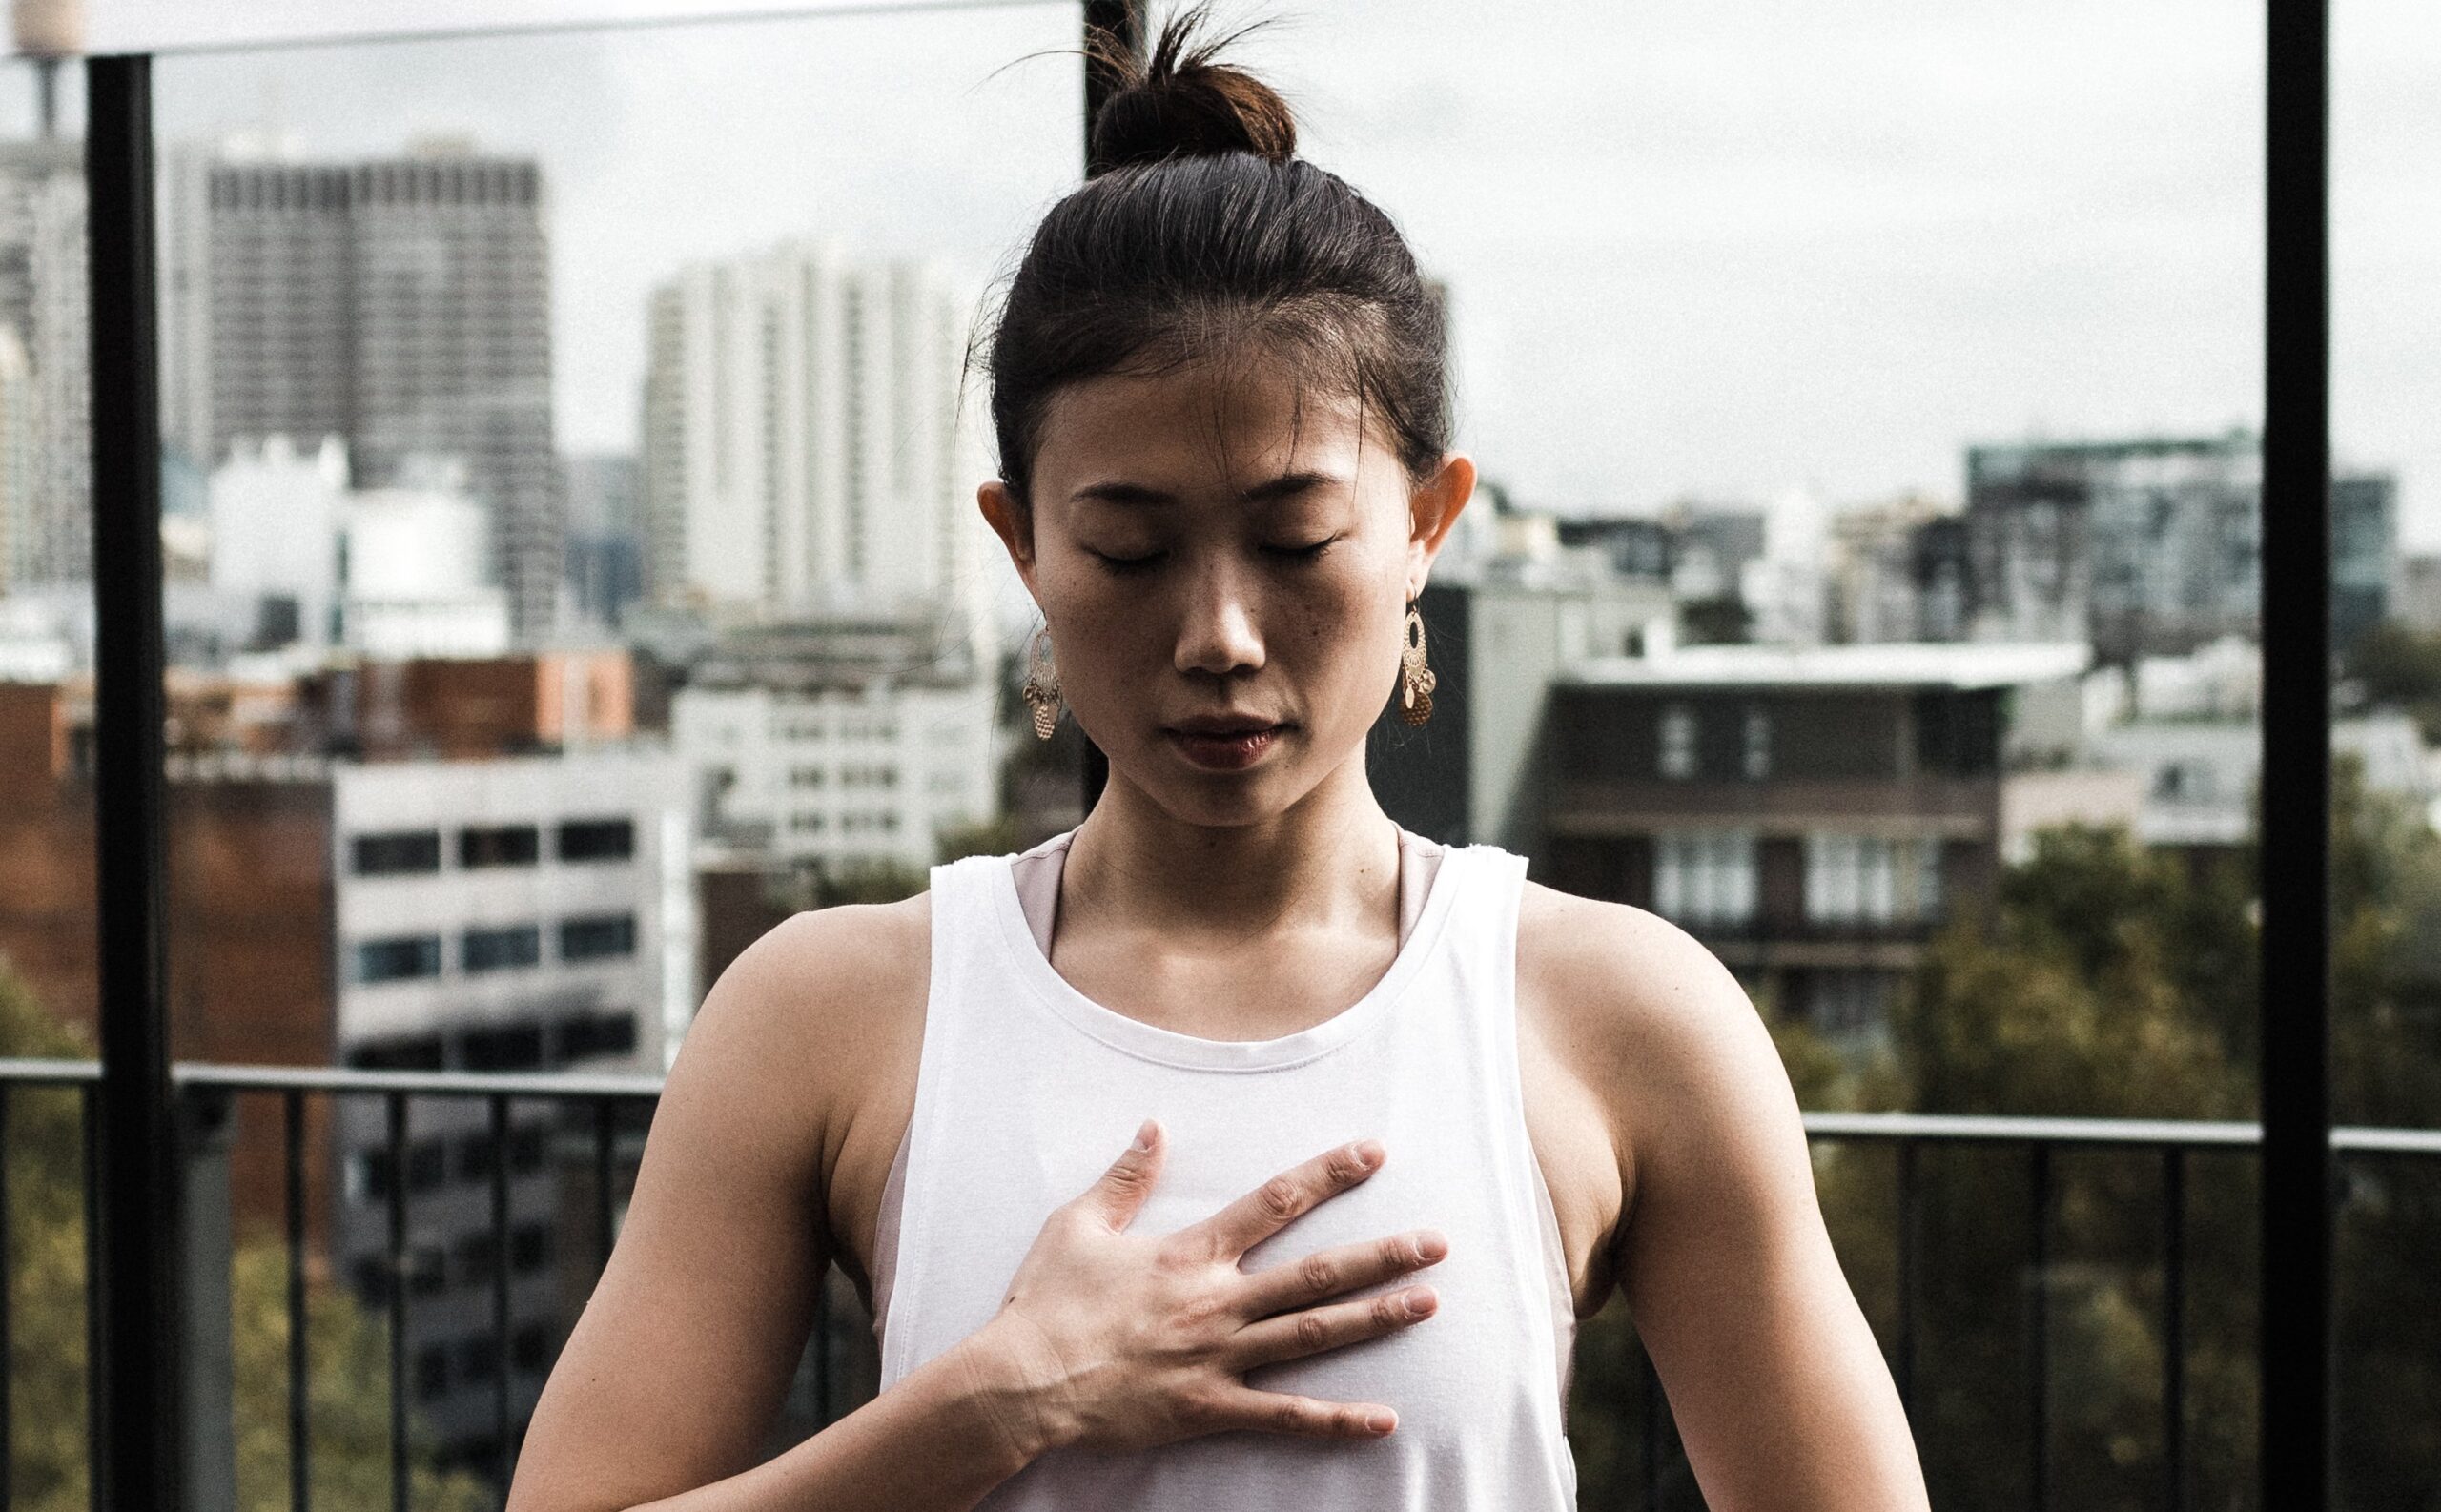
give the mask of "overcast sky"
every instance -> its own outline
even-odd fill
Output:
[[[1570,509],[1649,510],[1681,495],[1766,498],[1801,487],[1841,505],[1912,490],[1955,497],[1969,440],[2217,430],[2260,421],[2261,7],[2206,0],[1764,0],[1664,6],[1623,0],[1509,5],[1469,0],[1295,0],[1224,12],[1282,18],[1244,51],[1302,109],[1307,154],[1376,196],[1454,290],[1465,442],[1527,500]],[[632,445],[646,290],[680,263],[805,234],[875,252],[936,254],[985,280],[1077,172],[1078,86],[1072,44],[1077,9],[1058,4],[538,37],[349,47],[164,60],[155,76],[164,136],[274,123],[316,156],[384,152],[434,132],[541,157],[551,184],[559,428],[571,448]],[[2335,436],[2343,460],[2400,473],[2411,542],[2441,547],[2441,7],[2429,0],[2339,0],[2335,31]],[[288,10],[319,25],[397,17],[397,4],[323,0]],[[195,13],[189,0],[93,0],[97,22]],[[496,16],[601,0],[487,6]]]

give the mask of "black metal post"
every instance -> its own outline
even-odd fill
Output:
[[[2332,1236],[2328,1044],[2330,711],[2328,162],[2328,0],[2267,0],[2265,404],[2262,511],[2264,687],[2261,799],[2262,987],[2261,1106],[2264,1132],[2261,1195],[2261,1504],[2289,1512],[2319,1512],[2330,1503]]]
[[[1085,90],[1084,152],[1088,177],[1100,171],[1092,154],[1092,127],[1103,104],[1123,83],[1123,71],[1117,60],[1131,59],[1140,65],[1146,54],[1145,0],[1086,0],[1083,10],[1085,54],[1084,86]]]
[[[1100,170],[1092,151],[1093,126],[1102,105],[1123,82],[1121,68],[1115,66],[1114,55],[1141,62],[1146,54],[1145,0],[1086,0],[1083,10],[1085,53],[1084,154],[1087,177]],[[1090,738],[1084,738],[1081,778],[1081,811],[1089,813],[1108,783],[1108,760]]]
[[[96,1502],[116,1512],[176,1508],[180,1491],[178,1175],[166,1008],[164,667],[153,161],[149,56],[89,59],[87,155],[95,634],[95,757],[101,1082],[96,1090],[98,1265],[94,1333]]]

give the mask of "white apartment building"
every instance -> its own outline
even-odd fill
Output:
[[[998,764],[995,722],[996,689],[988,680],[954,682],[892,681],[787,688],[759,685],[684,688],[672,698],[672,740],[698,779],[714,822],[707,828],[781,860],[836,867],[889,861],[920,869],[934,861],[939,831],[990,819],[995,811]]]
[[[789,241],[762,254],[687,266],[650,297],[643,455],[646,591],[659,606],[694,608],[724,623],[752,623],[806,613],[892,613],[943,606],[983,645],[991,619],[990,537],[974,505],[974,487],[990,473],[980,394],[970,402],[961,380],[978,300],[932,263],[909,260],[855,261],[830,246]]]
[[[604,1060],[658,1069],[693,1011],[688,818],[683,767],[664,747],[604,746],[564,755],[477,760],[333,764],[335,914],[339,975],[338,1038],[342,1056],[362,1064],[513,1070]]]

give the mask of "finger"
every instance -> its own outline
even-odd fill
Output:
[[[1377,1404],[1333,1402],[1291,1394],[1266,1392],[1240,1386],[1229,1389],[1216,1407],[1220,1426],[1315,1438],[1373,1440],[1394,1431],[1398,1417],[1392,1409]]]
[[[1312,1208],[1368,1178],[1384,1160],[1384,1151],[1378,1140],[1364,1139],[1326,1152],[1273,1177],[1185,1233],[1208,1243],[1218,1257],[1236,1258]]]
[[[1231,1348],[1239,1369],[1299,1359],[1395,1333],[1428,1318],[1437,1311],[1438,1297],[1431,1287],[1412,1286],[1372,1297],[1276,1316],[1251,1325],[1238,1333]]]
[[[1162,1161],[1164,1136],[1157,1120],[1148,1119],[1138,1130],[1135,1141],[1077,1200],[1114,1229],[1124,1229],[1143,1205],[1159,1176]]]
[[[1447,1254],[1447,1241],[1436,1232],[1427,1230],[1319,1251],[1293,1262],[1271,1267],[1250,1275],[1241,1296],[1248,1318],[1259,1318],[1306,1307],[1347,1292],[1386,1281],[1439,1262]]]

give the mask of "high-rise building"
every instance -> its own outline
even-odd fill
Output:
[[[0,431],[0,469],[9,479],[5,509],[6,579],[11,584],[68,584],[91,576],[89,338],[84,186],[81,144],[68,139],[0,143],[0,328],[18,348],[0,382],[10,394],[4,431]]]
[[[174,153],[165,199],[164,438],[210,466],[239,438],[339,436],[345,440],[358,488],[423,483],[440,458],[462,464],[468,488],[489,512],[492,552],[521,641],[539,640],[555,626],[563,570],[563,533],[552,425],[544,183],[532,160],[481,155],[459,144],[433,144],[401,157],[352,163],[243,160],[188,150]]]
[[[656,604],[739,623],[806,613],[897,613],[931,606],[979,638],[989,625],[990,595],[982,568],[988,534],[973,505],[973,487],[987,475],[977,408],[962,404],[962,374],[976,301],[933,266],[915,260],[852,262],[831,247],[787,242],[764,254],[687,267],[651,296],[643,456],[646,592]]]
[[[1968,633],[1982,639],[2089,639],[2105,661],[2123,662],[2142,654],[2184,654],[2222,637],[2260,632],[2262,443],[2252,433],[2234,431],[2223,436],[2071,443],[2034,442],[1969,449],[1966,521],[1973,564]],[[2382,615],[2397,573],[2394,483],[2386,474],[2341,474],[2332,479],[2334,628],[2343,642]]]

